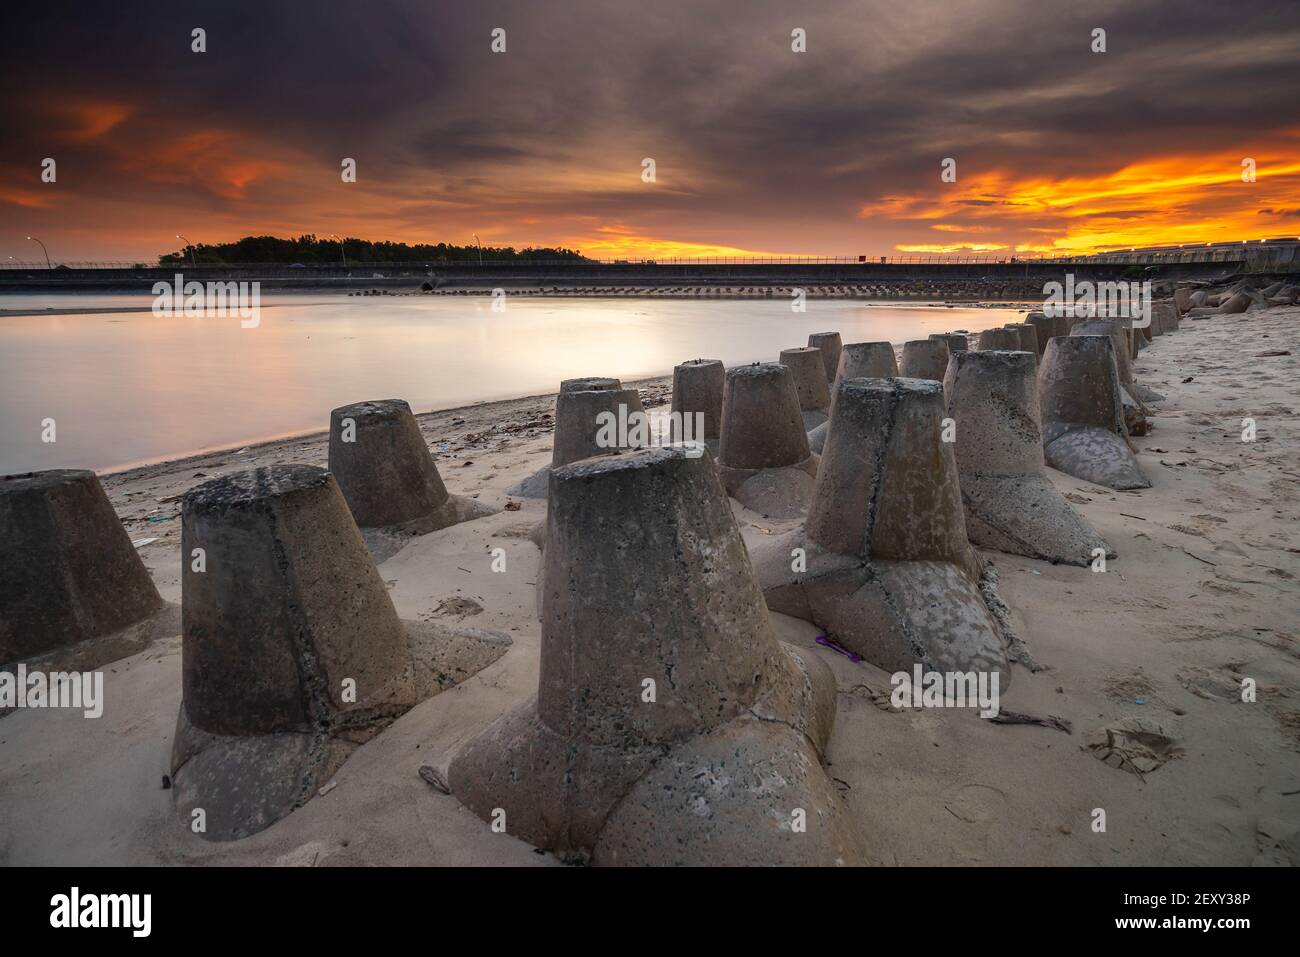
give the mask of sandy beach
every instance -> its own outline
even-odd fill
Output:
[[[983,551],[1035,670],[1020,664],[1000,707],[1042,723],[993,723],[961,709],[892,710],[888,673],[818,646],[815,625],[774,614],[778,635],[833,668],[839,695],[827,771],[863,834],[874,864],[1111,865],[1300,864],[1300,426],[1300,306],[1249,313],[1184,321],[1178,333],[1158,337],[1135,361],[1140,381],[1166,398],[1152,406],[1152,431],[1133,441],[1152,488],[1119,493],[1049,470],[1054,485],[1119,552],[1105,572]],[[421,415],[418,424],[449,489],[502,510],[416,539],[378,567],[401,618],[497,629],[515,641],[506,655],[475,676],[412,709],[353,754],[322,794],[257,835],[229,844],[194,836],[172,812],[172,793],[164,785],[181,691],[179,636],[106,667],[106,706],[98,721],[63,712],[14,712],[0,721],[0,864],[556,865],[559,860],[489,825],[420,777],[421,766],[444,770],[458,748],[537,689],[540,630],[534,602],[540,553],[528,535],[545,512],[545,501],[510,498],[506,490],[549,461],[555,396],[535,396]],[[203,480],[250,468],[281,463],[327,464],[324,433],[183,459],[105,476],[102,483],[165,600],[180,602],[180,496]],[[790,527],[731,503],[749,546]],[[671,380],[636,382],[647,410],[666,411]],[[504,548],[508,570],[493,574],[488,556]],[[1241,701],[1242,678],[1257,682],[1257,701]],[[1241,441],[1246,417],[1258,424],[1255,442]],[[1106,830],[1095,831],[1096,808],[1105,810]]]

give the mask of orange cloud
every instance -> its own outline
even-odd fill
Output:
[[[566,239],[557,244],[569,248],[580,249],[584,255],[598,259],[651,259],[660,260],[677,258],[780,257],[790,254],[754,250],[727,245],[673,240],[640,234],[623,224],[599,227],[594,234]]]
[[[1167,156],[1144,160],[1096,176],[1024,177],[1018,170],[997,169],[964,176],[955,184],[937,184],[932,192],[887,196],[859,208],[859,217],[896,222],[938,220],[925,228],[957,234],[998,234],[999,243],[899,244],[896,249],[909,252],[941,252],[1007,248],[1011,244],[1020,252],[1084,252],[1147,245],[1243,240],[1300,233],[1300,161],[1273,146],[1255,153],[1255,182],[1243,182],[1243,157],[1234,153]]]
[[[219,130],[192,132],[154,145],[141,147],[133,151],[127,166],[133,172],[152,182],[191,183],[228,199],[243,199],[253,184],[289,167],[287,161],[265,158],[265,150],[258,144],[247,142],[240,134]]]
[[[954,244],[897,244],[894,249],[901,252],[937,254],[989,252],[1003,250],[1009,248],[1004,244],[991,243],[985,244],[977,244],[958,243]]]
[[[59,103],[51,108],[51,112],[61,117],[69,123],[70,127],[61,133],[63,139],[76,143],[85,143],[94,141],[99,139],[122,123],[132,112],[131,108],[121,103],[85,101]]]
[[[25,208],[38,209],[46,208],[56,205],[53,201],[53,194],[10,187],[0,187],[0,203],[7,203]]]

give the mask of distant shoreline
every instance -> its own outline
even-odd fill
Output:
[[[1042,299],[953,299],[867,297],[854,295],[813,297],[859,300],[865,306],[906,306],[932,308],[1018,308],[1038,304]],[[152,312],[152,305],[142,306],[67,307],[35,306],[24,308],[0,308],[0,318],[83,315],[138,314]],[[594,299],[643,299],[649,302],[685,297],[647,295],[639,292],[579,295],[546,294],[545,298],[556,300],[590,301]],[[761,295],[728,294],[697,297],[695,301],[770,300],[776,297]],[[339,304],[336,300],[321,302],[290,302],[279,300],[264,304],[265,308],[299,308],[310,305]],[[275,290],[277,295],[305,296],[321,294],[322,290]],[[540,290],[512,290],[508,294],[543,298]],[[343,298],[408,298],[412,293],[349,297]],[[465,296],[490,296],[491,290],[465,290]],[[94,295],[98,293],[60,292],[39,295]],[[0,293],[0,303],[5,295],[30,295],[18,293]],[[432,297],[436,294],[417,294]]]

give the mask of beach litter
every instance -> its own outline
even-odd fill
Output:
[[[854,663],[861,663],[864,659],[859,655],[850,651],[823,633],[815,637],[816,643],[825,647],[847,658]]]

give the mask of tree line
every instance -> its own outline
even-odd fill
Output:
[[[412,244],[387,241],[375,242],[344,236],[342,250],[338,240],[306,234],[295,238],[283,238],[271,236],[248,236],[232,242],[215,244],[200,243],[161,255],[158,262],[163,265],[190,263],[192,254],[196,262],[218,264],[264,263],[343,263],[345,253],[347,262],[474,262],[481,261],[562,260],[581,262],[591,261],[576,250],[560,247],[530,247],[458,245],[444,243],[430,244]]]

